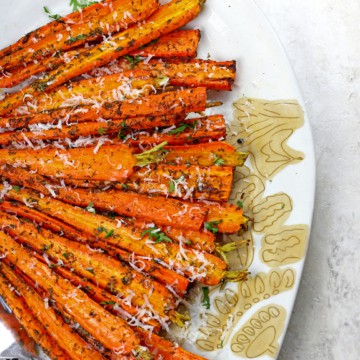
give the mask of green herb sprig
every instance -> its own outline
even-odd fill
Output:
[[[160,243],[165,242],[170,243],[172,242],[170,238],[165,235],[158,227],[154,226],[155,227],[152,227],[143,231],[141,235],[142,239],[146,234],[149,238],[149,239],[154,240],[156,244],[157,243]]]

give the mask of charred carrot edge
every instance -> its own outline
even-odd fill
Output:
[[[130,259],[134,265],[139,264],[138,268],[145,266],[143,270],[151,275],[156,280],[162,284],[165,285],[173,284],[172,287],[179,296],[183,296],[186,292],[189,283],[187,279],[179,274],[156,263],[147,259],[141,258],[135,255],[120,249],[112,247],[104,242],[97,241],[95,245],[107,251],[111,255],[129,263]],[[27,207],[19,203],[15,204],[6,201],[0,204],[0,209],[10,214],[30,219],[40,225],[44,228],[56,233],[65,234],[66,238],[84,243],[95,242],[96,237],[90,235],[84,236],[81,232],[65,223],[61,222],[42,213]],[[198,233],[193,231],[187,231],[179,230],[176,236],[186,236],[187,233],[190,233],[192,237],[197,239],[193,233]],[[205,236],[199,236],[201,239],[205,237],[207,246],[205,249],[212,249],[212,246],[208,244],[215,239],[208,240]],[[131,314],[131,308],[125,310]],[[214,243],[214,248],[212,251],[216,248]]]
[[[3,254],[7,253],[6,259],[12,263],[16,263],[16,266],[34,281],[38,283],[40,287],[46,288],[51,284],[53,296],[54,299],[61,308],[65,308],[74,319],[78,323],[106,347],[111,350],[117,350],[120,341],[124,348],[124,355],[131,353],[138,345],[139,341],[127,324],[119,318],[114,316],[107,312],[95,302],[91,300],[81,291],[62,278],[54,275],[49,268],[35,259],[24,249],[3,232],[0,232],[0,249]],[[64,298],[64,294],[72,294],[75,296]]]
[[[166,141],[168,145],[180,145],[197,143],[208,142],[209,140],[216,141],[225,139],[226,135],[226,130],[225,121],[222,115],[215,115],[201,118],[196,118],[188,120],[169,130],[153,132],[154,133],[143,134],[143,131],[138,134],[136,133],[132,133],[124,139],[124,143],[134,146],[152,146]],[[4,134],[0,134],[0,143],[2,142],[1,137]]]
[[[49,357],[53,359],[56,358],[60,360],[65,360],[72,359],[64,349],[59,346],[29,308],[22,297],[17,296],[14,291],[11,290],[10,285],[3,273],[4,266],[6,266],[3,261],[0,264],[0,293],[22,326],[33,340],[40,346]]]
[[[220,62],[212,60],[193,59],[189,61],[163,60],[156,60],[144,61],[139,60],[135,65],[133,59],[122,58],[109,65],[93,70],[91,74],[106,80],[106,75],[120,73],[135,69],[150,71],[155,74],[169,77],[169,84],[175,86],[196,87],[203,86],[209,89],[230,91],[235,79],[236,73],[236,61],[226,61]]]
[[[175,306],[173,294],[163,286],[128,267],[123,266],[120,262],[104,254],[92,251],[84,245],[66,239],[56,235],[44,229],[36,232],[36,226],[29,223],[20,222],[17,218],[3,214],[0,215],[5,231],[22,242],[28,244],[35,250],[42,253],[46,253],[51,258],[62,261],[65,267],[70,267],[81,276],[88,278],[93,282],[115,294],[121,294],[122,298],[132,295],[131,302],[133,306],[140,308],[146,304],[143,295],[150,291],[146,286],[146,280],[151,283],[153,291],[147,298],[152,307],[155,316],[163,317],[164,321],[168,320],[168,315]]]
[[[75,331],[68,327],[64,321],[59,317],[51,307],[45,305],[44,297],[35,292],[36,285],[28,286],[27,280],[23,279],[16,271],[11,270],[11,268],[4,264],[2,267],[2,271],[5,276],[20,293],[21,293],[22,297],[29,308],[37,310],[36,316],[41,323],[46,327],[49,333],[51,330],[51,335],[61,348],[63,348],[70,354],[72,358],[80,360],[82,359],[102,359],[102,355],[94,349],[89,347],[88,343],[83,340]],[[7,262],[10,266],[14,266],[14,264]]]
[[[142,345],[146,346],[150,351],[158,356],[160,355],[161,359],[168,360],[207,360],[202,357],[188,352],[178,346],[176,346],[168,340],[161,337],[153,333],[147,332],[140,328],[136,330],[136,332],[140,338]]]
[[[200,40],[200,30],[178,30],[162,36],[136,50],[130,53],[134,56],[145,56],[143,57],[151,56],[163,58],[192,58],[196,56],[197,52],[198,45]]]
[[[116,146],[102,146],[96,152],[96,148],[77,148],[66,150],[61,150],[48,148],[37,150],[28,149],[22,150],[14,150],[10,151],[6,149],[0,149],[0,164],[21,164],[28,167],[31,170],[36,171],[43,175],[61,178],[71,177],[75,179],[82,179],[91,178],[95,180],[115,180],[126,178],[133,172],[133,167],[137,164],[137,160],[128,146],[120,144]]]
[[[247,227],[248,219],[243,213],[243,209],[235,205],[224,203],[222,204],[214,203],[211,205],[207,203],[209,211],[207,217],[206,222],[210,223],[214,223],[219,232],[224,233],[234,233],[239,231]]]
[[[63,120],[66,124],[67,120],[72,123],[74,122],[95,121],[100,118],[107,119],[121,119],[124,123],[124,127],[134,130],[138,130],[172,125],[177,123],[183,119],[183,114],[191,112],[199,112],[205,110],[207,96],[205,88],[196,88],[167,92],[160,94],[145,96],[141,98],[141,102],[132,100],[118,101],[106,103],[95,109],[88,106],[62,109],[41,113],[35,113],[30,115],[5,118],[0,118],[0,128],[12,128],[19,129],[30,125],[44,123],[52,123],[55,121]],[[180,118],[162,117],[166,115],[180,115]]]
[[[14,315],[14,313],[7,313],[4,308],[0,305],[0,320],[5,326],[5,327],[11,331],[16,340],[25,351],[33,356],[37,356],[37,352],[35,346],[36,344],[32,337],[26,332],[25,327],[17,319]],[[1,278],[0,280],[0,295],[1,293]],[[40,330],[45,330],[44,328]],[[1,274],[1,268],[0,271]]]
[[[57,189],[43,177],[37,174],[34,175],[23,169],[11,167],[7,167],[0,169],[0,174],[11,181],[33,189],[47,195],[52,195],[65,202],[74,205],[82,207],[86,207],[90,204],[97,209],[114,212],[123,216],[134,217],[148,221],[156,221],[157,224],[168,226],[173,226],[184,229],[195,230],[199,230],[203,225],[207,212],[207,208],[201,204],[194,204],[174,199],[157,196],[152,197],[145,195],[117,190],[95,190],[90,192],[83,189],[75,189],[68,187],[58,187]]]
[[[132,54],[134,56],[148,56],[166,58],[179,58],[186,57],[190,58],[195,57],[200,37],[200,30],[179,30],[171,33],[160,38],[147,46],[145,46]],[[74,58],[87,51],[87,48],[79,48],[79,49],[67,51],[63,56],[51,57],[44,59],[40,62],[34,63],[29,63],[24,67],[20,66],[11,70],[10,75],[0,77],[0,87],[5,88],[13,87],[32,76],[46,71],[53,70],[65,62],[65,58],[70,59]],[[98,73],[96,68],[91,72],[94,74]],[[102,73],[100,68],[98,72]]]
[[[46,90],[47,91],[60,85],[76,76],[89,72],[92,69],[104,65],[121,56],[125,55],[159,37],[173,31],[189,22],[198,15],[201,9],[202,0],[181,0],[177,1],[173,1],[160,7],[160,9],[147,19],[141,27],[133,27],[114,35],[111,42],[99,44],[73,61],[59,66],[56,70],[49,72],[43,79],[36,81],[21,91],[10,95],[3,100],[0,104],[0,115],[7,113],[22,103],[24,95],[29,96],[34,96]]]
[[[218,201],[227,201],[231,193],[233,177],[233,168],[228,166],[211,166],[207,167],[197,166],[160,164],[158,165],[152,165],[148,168],[138,169],[132,174],[125,184],[126,187],[134,191],[141,193],[155,194],[187,200],[190,198]],[[123,188],[123,184],[115,185],[116,188]]]
[[[5,48],[0,51],[0,57],[7,56],[28,46],[32,44],[40,39],[44,38],[52,34],[55,34],[65,29],[69,26],[74,23],[84,22],[85,23],[95,15],[93,14],[98,14],[102,12],[105,4],[95,3],[85,8],[80,11],[76,11],[65,16],[61,18],[61,21],[56,20],[46,24],[30,32],[24,36],[14,43]],[[114,0],[106,0],[105,3],[110,3]]]
[[[226,262],[211,254],[199,251],[172,243],[156,243],[140,230],[126,224],[122,224],[119,228],[117,222],[58,201],[54,199],[47,197],[42,198],[32,191],[21,189],[17,192],[9,189],[5,196],[8,199],[19,201],[23,203],[31,203],[34,208],[69,224],[84,232],[94,235],[105,242],[141,256],[149,256],[155,259],[161,259],[160,263],[162,262],[185,274],[192,281],[197,280],[209,285],[216,285],[227,276],[227,266]],[[107,229],[107,231],[99,232],[99,227]],[[4,185],[0,185],[0,191],[4,189]],[[112,236],[107,236],[110,230]],[[151,246],[148,246],[150,240]]]
[[[25,49],[19,50],[7,56],[0,58],[0,66],[4,69],[18,66],[22,64],[40,60],[58,51],[66,51],[85,44],[85,43],[101,39],[103,35],[108,35],[115,31],[119,31],[126,28],[130,25],[143,20],[152,14],[159,6],[158,0],[114,0],[110,6],[105,6],[98,12],[98,16],[93,16],[89,22],[72,24],[70,29],[66,28],[54,34],[48,35],[47,37],[27,46]]]

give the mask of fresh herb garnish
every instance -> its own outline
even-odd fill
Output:
[[[184,177],[182,174],[178,179],[174,180],[170,180],[169,183],[169,192],[172,193],[175,191],[176,187],[177,184],[184,179]]]
[[[154,227],[147,229],[142,232],[141,237],[143,237],[146,235],[150,238],[148,239],[154,240],[156,244],[157,243],[166,242],[170,243],[172,242],[170,238],[165,235],[160,229],[155,226]]]
[[[13,186],[13,190],[17,193],[21,190],[21,187],[19,186],[15,186],[17,185]]]
[[[210,309],[210,303],[209,292],[209,288],[207,287],[202,287],[203,294],[202,299],[202,304],[206,309]]]
[[[224,159],[223,159],[216,154],[214,152],[213,156],[214,154],[214,165],[215,165],[219,166],[224,165],[225,162]]]
[[[129,61],[131,65],[131,69],[134,69],[135,65],[142,61],[142,58],[139,56],[137,56],[125,55],[125,58]]]
[[[103,301],[99,303],[102,305],[115,305],[115,302],[113,301]]]
[[[105,239],[112,236],[114,234],[114,230],[109,230],[111,231],[106,232]]]
[[[105,232],[105,237],[103,238],[107,238],[113,235],[114,234],[114,230],[109,230],[109,231],[105,228],[102,226],[101,226],[97,229],[99,232],[100,233]]]
[[[48,16],[50,18],[56,20],[60,20],[62,17],[60,15],[56,14],[52,14],[46,6],[43,7],[43,8],[45,12]]]
[[[82,9],[90,5],[97,3],[97,1],[79,0],[70,0],[70,1],[69,5],[72,6],[73,10],[74,11],[78,11],[76,10]]]
[[[128,189],[128,185],[124,183],[121,185],[121,188],[125,190]]]
[[[107,130],[106,132],[106,129],[105,129],[101,127],[101,128],[98,129],[98,132],[101,136],[106,134]]]
[[[86,268],[84,269],[86,270],[94,275],[95,275],[94,269],[91,267]]]
[[[69,253],[63,253],[62,256],[66,259],[68,260],[70,258],[71,254]]]
[[[91,201],[87,207],[86,208],[87,211],[92,213],[95,214],[96,214],[96,210],[95,210],[93,202]]]
[[[219,221],[212,221],[208,222],[205,222],[204,225],[205,229],[215,234],[219,231],[218,227],[216,226],[221,222]]]
[[[126,122],[127,116],[122,122],[120,126],[122,127],[120,128],[117,137],[118,135],[118,138],[122,140],[126,138],[127,135],[122,133],[122,131],[126,129],[127,127]]]
[[[45,252],[51,248],[51,245],[46,245],[44,243],[40,250]]]
[[[172,135],[176,134],[180,134],[181,133],[187,129],[194,129],[196,125],[197,121],[192,122],[194,123],[182,123],[176,128],[168,132],[168,133]]]
[[[68,39],[66,41],[67,44],[72,44],[79,40],[85,39],[86,37],[86,35],[81,34],[75,37],[71,37]]]
[[[238,208],[242,209],[243,207],[243,202],[239,200],[238,202],[237,200],[237,204]]]

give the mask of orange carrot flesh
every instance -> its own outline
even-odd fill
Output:
[[[174,269],[190,277],[190,281],[198,280],[209,285],[216,285],[225,277],[227,266],[225,262],[216,256],[172,243],[152,241],[150,237],[142,231],[134,227],[127,224],[122,224],[119,228],[117,222],[96,214],[96,215],[83,210],[47,197],[42,198],[32,191],[21,189],[17,192],[9,189],[5,196],[6,198],[26,203],[31,203],[34,208],[69,224],[86,233],[97,236],[100,239],[110,244],[141,256],[149,256],[165,264],[169,265]],[[99,228],[108,230],[100,233]],[[4,186],[0,184],[0,190],[4,190]],[[106,236],[111,232],[112,236]]]
[[[207,208],[199,204],[194,204],[160,196],[154,196],[152,197],[136,193],[117,190],[95,190],[90,192],[83,189],[76,189],[68,187],[60,187],[54,190],[54,186],[49,183],[45,178],[37,174],[29,174],[25,169],[10,167],[0,169],[0,174],[11,181],[48,195],[52,195],[65,202],[74,205],[82,207],[86,207],[90,204],[97,209],[114,212],[124,216],[135,217],[147,221],[155,221],[158,225],[175,226],[179,228],[193,230],[199,230],[202,226],[207,214]]]
[[[136,56],[142,56],[144,57],[151,56],[163,58],[192,58],[196,56],[197,52],[198,45],[200,40],[200,30],[177,30],[165,35],[164,35],[157,39],[132,52],[131,55]]]
[[[134,50],[146,44],[162,35],[169,33],[186,24],[198,15],[201,9],[201,0],[174,0],[169,3],[164,5],[144,22],[141,27],[133,27],[114,35],[111,42],[99,44],[73,61],[59,66],[56,70],[49,72],[43,79],[36,81],[29,86],[25,88],[20,92],[14,93],[5,98],[0,104],[0,115],[8,112],[21,104],[25,95],[28,96],[33,96],[56,87],[77,76],[88,72],[96,67],[102,66],[119,57],[125,55]]]
[[[222,115],[207,116],[209,117],[191,119],[170,128],[151,133],[145,133],[142,131],[138,133],[134,133],[130,134],[125,138],[124,142],[132,146],[153,146],[166,141],[168,145],[179,145],[196,143],[221,140],[226,137],[226,130],[225,121]],[[1,142],[1,134],[0,135],[0,144]]]
[[[29,115],[4,118],[0,118],[0,127],[17,129],[31,126],[29,125],[47,123],[52,124],[56,121],[62,120],[66,124],[67,122],[74,123],[88,121],[95,121],[99,119],[120,119],[124,122],[124,126],[132,130],[138,130],[159,127],[170,126],[179,122],[183,114],[191,112],[199,112],[205,110],[207,96],[205,88],[179,90],[143,97],[139,101],[131,100],[117,101],[103,104],[98,108],[92,108],[88,106],[60,109],[42,113],[36,113]],[[164,117],[159,116],[180,115],[180,118]]]
[[[110,6],[104,6],[99,17],[93,17],[90,21],[85,23],[73,24],[70,28],[66,28],[56,34],[50,35],[45,38],[30,45],[25,48],[0,59],[0,67],[6,69],[10,66],[18,66],[19,64],[39,60],[59,51],[65,51],[83,45],[87,42],[96,40],[110,34],[114,31],[119,31],[126,28],[130,25],[143,20],[153,13],[159,6],[158,0],[114,0]]]
[[[22,326],[36,343],[41,347],[50,358],[56,358],[60,360],[67,360],[72,359],[65,350],[58,345],[50,335],[44,326],[35,316],[29,308],[22,297],[17,296],[12,290],[8,281],[4,276],[4,269],[8,267],[2,262],[0,265],[0,294],[4,299]]]
[[[231,193],[233,177],[233,168],[226,166],[212,166],[206,167],[198,166],[176,165],[168,165],[160,164],[156,166],[152,165],[136,170],[126,182],[126,186],[130,189],[136,192],[167,196],[187,200],[191,198],[218,201],[227,201]],[[122,188],[122,185],[116,185],[116,188]]]
[[[212,142],[196,145],[176,146],[166,147],[169,151],[165,157],[163,162],[179,164],[185,163],[193,165],[206,166],[242,166],[247,158],[247,153],[243,153],[237,152],[233,146],[224,142]]]
[[[16,150],[0,149],[0,164],[15,164],[27,167],[31,170],[43,175],[51,177],[62,178],[71,177],[75,179],[80,179],[109,180],[116,181],[130,176],[136,163],[136,158],[133,156],[132,151],[128,146],[120,144],[113,147],[103,146],[96,152],[94,148],[78,148],[66,150],[60,150],[48,148],[37,150],[28,149],[26,150]]]
[[[128,354],[137,346],[139,342],[128,325],[119,318],[114,316],[107,312],[100,306],[91,300],[81,291],[60,277],[54,275],[49,268],[35,259],[24,249],[3,232],[0,232],[0,252],[3,254],[7,253],[7,258],[9,262],[16,263],[16,266],[40,286],[45,289],[51,286],[54,299],[60,307],[66,308],[75,321],[96,338],[106,347],[112,350],[117,350],[119,345],[123,346],[124,354]],[[73,296],[64,298],[64,294],[73,294]]]
[[[161,359],[166,360],[207,360],[200,356],[192,354],[186,351],[180,347],[173,344],[170,341],[152,333],[152,334],[147,332],[142,329],[139,329],[136,331],[141,340],[142,345],[146,346],[152,353],[158,356],[161,356]]]
[[[182,297],[186,292],[189,283],[186,278],[177,273],[143,257],[139,257],[120,249],[112,247],[104,242],[97,241],[94,245],[107,251],[110,255],[128,263],[135,269],[138,269],[149,274],[157,281],[166,286],[170,284],[175,292]],[[84,236],[81,232],[65,223],[59,221],[33,209],[27,207],[19,203],[15,204],[6,201],[0,204],[0,209],[10,214],[26,218],[36,222],[44,228],[61,235],[66,233],[66,238],[86,244],[91,243],[95,243],[96,237],[90,235]],[[187,233],[191,234],[191,239],[197,239],[194,231],[179,230],[176,234],[185,238]],[[131,308],[125,310],[131,314]],[[202,239],[205,236],[198,236]]]
[[[207,217],[206,222],[215,222],[219,232],[224,233],[234,233],[239,231],[247,226],[248,219],[243,213],[243,209],[242,209],[235,205],[225,203],[223,204],[214,203],[211,205],[207,203],[209,211]]]
[[[151,294],[146,286],[151,280],[142,275],[138,272],[121,265],[121,263],[103,254],[93,251],[84,245],[70,241],[43,229],[37,232],[35,226],[29,223],[19,222],[16,218],[4,214],[0,214],[1,221],[6,232],[26,243],[39,252],[44,252],[50,257],[63,262],[64,266],[73,268],[78,274],[89,279],[114,294],[120,294],[122,299],[131,298],[131,304],[139,309],[144,307],[148,311],[153,311],[153,316],[159,316],[166,321],[169,319],[167,314],[174,306],[174,299],[172,294],[167,289],[156,282],[151,281],[152,287]],[[151,310],[147,309],[143,294],[147,294],[147,299],[151,305]]]
[[[235,79],[236,73],[236,61],[227,61],[221,62],[210,60],[195,59],[188,61],[178,61],[170,59],[169,61],[158,60],[156,59],[144,62],[137,58],[134,59],[139,60],[135,65],[133,58],[122,58],[114,62],[109,65],[102,68],[95,69],[90,73],[101,78],[105,78],[105,75],[125,72],[131,69],[150,71],[155,74],[169,77],[169,84],[175,86],[196,87],[203,86],[209,89],[230,91]]]
[[[28,46],[50,35],[58,33],[63,30],[75,23],[85,23],[91,19],[92,17],[101,15],[105,11],[109,8],[109,4],[113,1],[111,0],[106,0],[105,3],[95,3],[82,9],[82,11],[76,11],[61,18],[61,21],[53,21],[44,25],[37,29],[27,34],[13,44],[1,50],[0,51],[0,57],[7,56]]]
[[[149,56],[167,58],[195,57],[200,37],[200,30],[179,30],[159,38],[158,40],[133,53],[134,56]],[[87,48],[77,48],[79,49],[67,51],[63,56],[47,57],[40,62],[34,63],[28,63],[25,67],[21,66],[10,70],[9,75],[0,76],[0,88],[7,88],[12,87],[33,76],[46,71],[53,70],[70,59],[73,59],[83,52],[87,51]],[[92,70],[93,74],[99,73],[104,74],[105,70],[100,69]]]
[[[22,298],[30,309],[36,310],[36,316],[38,320],[51,334],[55,341],[59,344],[61,348],[65,349],[64,353],[67,354],[67,352],[71,353],[71,358],[80,360],[83,359],[102,359],[101,355],[96,351],[88,348],[88,344],[82,339],[62,321],[50,307],[46,306],[44,301],[33,289],[29,287],[21,280],[18,277],[7,265],[1,263],[1,271],[11,283],[21,294]],[[48,351],[52,351],[51,347]],[[67,358],[66,354],[64,357]]]

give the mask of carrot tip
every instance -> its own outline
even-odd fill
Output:
[[[137,164],[136,165],[141,167],[152,163],[159,162],[163,157],[165,153],[163,149],[167,144],[166,140],[158,145],[149,150],[145,151],[140,154],[135,155],[135,156],[137,160]]]
[[[241,282],[246,281],[248,276],[251,273],[249,273],[246,268],[245,270],[237,270],[227,271],[224,276],[223,279],[223,281],[232,282]]]
[[[179,327],[183,328],[185,326],[185,322],[190,320],[190,316],[186,313],[187,314],[182,314],[178,312],[175,312],[174,315],[171,316],[171,321],[176,325]]]
[[[237,240],[239,241],[232,242],[221,246],[217,246],[215,249],[216,252],[227,264],[228,262],[226,254],[227,253],[228,253],[238,249],[240,246],[245,245],[249,245],[250,241],[251,240]]]

